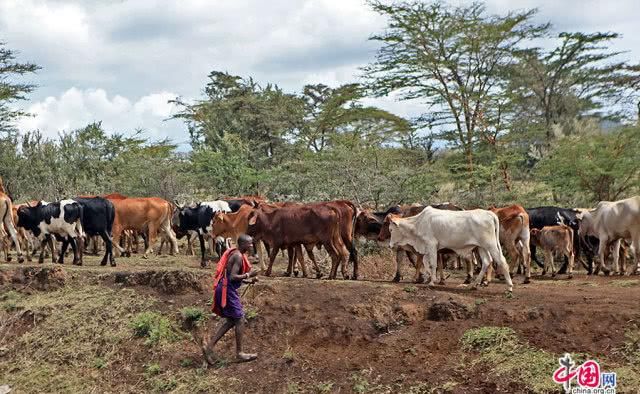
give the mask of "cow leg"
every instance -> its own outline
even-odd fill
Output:
[[[187,245],[185,253],[186,255],[191,256],[194,254],[193,251],[191,236],[191,234],[187,232],[186,236],[187,244]]]
[[[300,244],[296,246],[295,252],[298,262],[300,265],[303,272],[303,277],[306,278],[308,277],[308,272],[306,267],[306,263],[304,257],[304,255],[302,249],[302,244],[301,246]]]
[[[287,269],[284,274],[284,276],[289,277],[290,277],[293,269],[294,261],[296,258],[295,252],[296,252],[295,248],[292,246],[288,246],[287,248],[288,262]]]
[[[316,272],[316,278],[318,279],[322,277],[322,273],[318,264],[315,258],[313,251],[314,246],[312,245],[304,245],[306,251],[313,265]]]
[[[82,265],[81,255],[78,249],[80,248],[77,246],[82,246],[82,241],[79,241],[79,243],[77,243],[75,238],[71,236],[68,237],[68,242],[71,246],[71,248],[73,252],[73,260],[72,264],[75,265]],[[82,237],[78,237],[79,240]]]
[[[47,233],[47,235],[45,235],[41,242],[40,249],[40,254],[39,258],[38,263],[41,264],[44,262],[44,257],[46,246],[50,241],[50,237]],[[53,260],[53,263],[55,263],[55,255]]]
[[[468,284],[472,283],[473,277],[473,255],[463,258],[466,270],[467,275],[464,284]]]
[[[414,279],[415,283],[424,283],[425,279],[424,274],[423,276],[424,256],[421,254],[417,254],[416,256],[415,273],[416,271],[415,277]]]
[[[519,253],[522,262],[524,266],[525,276],[523,283],[526,284],[530,283],[531,271],[531,257],[529,249],[530,245],[530,241],[528,237],[529,234],[527,229],[526,235],[526,239],[522,239],[522,246],[520,249]]]
[[[278,253],[279,249],[278,247],[273,247],[270,252],[269,255],[269,259],[270,259],[268,267],[266,272],[265,273],[266,276],[271,276],[272,268],[273,264]]]
[[[428,286],[435,286],[435,279],[437,270],[438,260],[438,253],[436,247],[429,247],[427,252],[424,256],[427,260],[425,262],[423,258],[423,267],[429,267],[429,279]]]
[[[394,282],[399,282],[401,279],[401,263],[402,257],[405,252],[397,247],[396,252],[396,272],[394,278],[391,280]],[[407,254],[408,256],[408,251]]]
[[[201,267],[204,268],[207,266],[206,254],[205,247],[204,236],[202,233],[198,232],[198,237],[200,245],[201,255]]]
[[[600,261],[598,267],[602,269],[603,273],[608,276],[610,274],[610,270],[607,265],[607,261],[609,252],[609,242],[605,237],[601,237],[599,244],[599,253]]]
[[[64,264],[64,257],[68,246],[70,242],[69,240],[70,238],[71,237],[67,236],[63,239],[60,252],[57,263],[60,264]],[[75,253],[74,255],[74,263],[75,261]]]
[[[549,267],[551,271],[551,277],[555,277],[556,275],[555,265],[554,260],[554,255],[552,250],[545,250],[545,266]]]
[[[640,237],[639,235],[636,239],[632,240],[632,246],[634,250],[634,266],[631,274],[636,275],[638,272],[638,266],[640,263]]]
[[[265,262],[265,258],[264,254],[265,250],[264,249],[265,247],[263,242],[259,240],[257,240],[255,244],[254,242],[254,247],[257,249],[258,259],[262,271],[266,270]]]
[[[355,242],[352,241],[354,240],[348,240],[348,242],[344,244],[346,245],[349,253],[349,256],[348,261],[353,263],[353,275],[351,279],[356,280],[358,279],[358,253],[356,248],[355,247]]]
[[[533,260],[539,267],[544,269],[544,264],[540,262],[538,258],[536,253],[537,249],[536,245],[534,245],[533,242],[530,246],[531,257]]]
[[[438,252],[437,257],[437,262],[436,275],[439,280],[439,285],[444,285],[445,281],[443,271],[443,254]]]
[[[18,262],[20,263],[24,262],[24,258],[22,252],[18,238],[18,235],[13,222],[11,210],[7,199],[7,211],[4,218],[4,226],[8,232],[10,237],[15,245],[16,251],[18,258]]]
[[[618,239],[613,243],[612,247],[613,267],[613,271],[616,273],[624,274],[624,273],[620,271],[619,263],[619,259],[622,239]]]
[[[572,279],[573,277],[573,272],[575,260],[575,256],[573,250],[569,250],[565,251],[565,256],[567,256],[569,261],[568,270],[568,279]]]

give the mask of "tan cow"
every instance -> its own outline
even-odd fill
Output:
[[[113,242],[121,253],[126,252],[120,245],[120,239],[123,234],[124,230],[132,230],[147,233],[148,246],[143,255],[143,258],[147,258],[149,253],[152,253],[154,245],[159,232],[170,240],[172,247],[171,254],[178,254],[177,240],[171,226],[171,218],[173,214],[174,207],[171,203],[161,198],[153,197],[147,198],[118,198],[114,199],[108,198],[114,205],[116,213],[113,228]]]
[[[640,195],[626,199],[612,202],[604,201],[599,202],[595,209],[589,211],[581,212],[578,217],[580,221],[579,233],[580,237],[593,236],[599,239],[599,260],[597,270],[602,266],[606,275],[611,271],[606,265],[607,258],[610,253],[610,246],[616,244],[614,256],[614,269],[618,271],[618,261],[619,239],[627,239],[631,240],[631,246],[635,249],[634,268],[634,273],[636,273],[638,264],[640,261]]]
[[[18,257],[18,263],[23,263],[24,259],[18,238],[15,222],[13,216],[13,205],[11,200],[6,193],[3,185],[2,178],[0,178],[0,243],[2,243],[4,248],[6,244],[5,255],[6,262],[10,260],[8,252],[8,244],[10,244],[9,237],[14,243]]]
[[[544,250],[545,257],[543,275],[546,273],[547,268],[551,268],[552,277],[556,277],[556,272],[554,262],[554,253],[561,253],[568,258],[569,262],[568,269],[568,278],[571,279],[574,266],[575,256],[573,250],[573,230],[568,226],[562,224],[554,226],[546,226],[541,229],[531,229],[531,243],[540,247]]]
[[[525,266],[525,284],[530,282],[530,246],[529,217],[525,209],[519,205],[512,205],[507,207],[499,208],[492,207],[489,210],[498,216],[500,223],[500,241],[510,258],[510,274],[513,276],[516,267],[521,263]]]
[[[211,236],[214,238],[220,236],[226,238],[231,238],[236,245],[239,235],[246,234],[249,224],[249,216],[254,209],[252,206],[246,205],[241,205],[237,211],[233,213],[229,212],[216,212],[212,221],[212,225]],[[266,269],[264,262],[264,258],[262,242],[256,241],[254,246],[256,249],[262,270]]]

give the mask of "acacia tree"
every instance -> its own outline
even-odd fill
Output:
[[[633,65],[617,59],[622,53],[609,49],[611,42],[620,36],[615,33],[592,33],[559,33],[560,44],[550,51],[533,48],[518,53],[519,62],[511,69],[511,82],[509,87],[514,105],[514,118],[520,123],[517,128],[528,130],[535,129],[544,130],[547,142],[552,139],[554,126],[560,125],[581,116],[589,116],[601,119],[612,118],[617,120],[634,116],[636,102],[640,85],[640,65]]]
[[[409,131],[410,127],[409,123],[404,119],[380,108],[362,105],[359,100],[363,98],[364,92],[360,84],[346,84],[334,89],[322,84],[306,85],[303,89],[303,98],[305,102],[305,117],[298,136],[299,141],[307,148],[317,153],[323,151],[328,147],[334,146],[339,139],[344,143],[352,143],[363,140],[373,144],[378,145],[395,140]],[[353,138],[339,138],[346,135]]]
[[[30,73],[34,73],[41,68],[33,63],[22,63],[16,62],[16,52],[7,48],[5,43],[0,42],[0,132],[5,133],[13,130],[13,122],[19,117],[26,114],[22,111],[10,108],[9,105],[16,101],[26,99],[26,95],[34,90],[36,86],[34,84],[17,81],[18,78]]]
[[[388,18],[388,26],[384,32],[370,38],[382,44],[373,63],[364,68],[366,78],[373,93],[378,96],[385,96],[392,92],[397,92],[402,100],[419,99],[425,106],[425,113],[418,120],[418,126],[427,126],[440,130],[439,137],[447,140],[465,153],[467,172],[474,172],[474,146],[488,129],[493,128],[493,134],[503,131],[500,112],[506,99],[505,88],[507,82],[506,69],[514,63],[515,55],[523,42],[540,36],[547,30],[548,25],[536,25],[531,22],[536,10],[509,13],[505,16],[487,15],[483,4],[475,3],[468,6],[453,7],[440,3],[426,3],[418,1],[388,4],[380,1],[371,1],[374,10]]]

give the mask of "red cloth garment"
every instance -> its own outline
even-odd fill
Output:
[[[218,315],[223,317],[223,310],[227,305],[227,295],[229,284],[227,265],[230,256],[237,251],[237,247],[226,250],[217,264],[217,265],[213,283],[213,288],[212,311]],[[251,271],[251,265],[245,255],[241,253],[242,261],[241,275]],[[218,285],[222,287],[218,295],[219,299],[217,299],[217,291]],[[232,291],[238,289],[234,287]],[[237,288],[240,284],[239,282]]]

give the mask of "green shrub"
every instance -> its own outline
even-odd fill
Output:
[[[143,312],[135,316],[131,324],[135,336],[143,338],[147,338],[145,344],[150,345],[154,345],[163,340],[173,340],[177,338],[177,336],[169,320],[165,317],[155,312]]]

